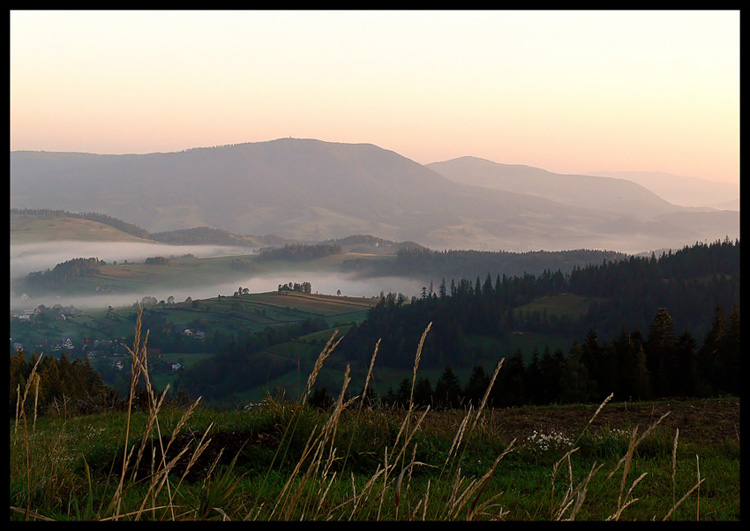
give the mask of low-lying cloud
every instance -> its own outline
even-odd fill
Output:
[[[95,257],[106,262],[119,261],[142,261],[149,257],[191,254],[197,257],[226,256],[248,254],[249,248],[229,246],[207,245],[190,245],[178,246],[158,243],[132,242],[107,242],[54,241],[10,246],[11,279],[21,278],[35,271],[43,271],[47,268],[51,269],[59,263],[76,258],[86,258]]]
[[[420,294],[423,283],[419,281],[400,277],[360,278],[352,274],[300,270],[271,274],[264,273],[222,283],[205,285],[188,285],[180,287],[154,287],[142,292],[120,293],[105,293],[94,295],[45,295],[26,298],[20,293],[11,293],[11,311],[17,311],[34,308],[42,304],[48,307],[57,305],[87,308],[127,307],[139,302],[146,296],[166,301],[171,295],[177,303],[188,299],[202,299],[225,295],[232,295],[239,287],[247,288],[250,293],[259,293],[277,290],[280,284],[310,282],[313,293],[336,295],[340,291],[341,295],[359,297],[377,297],[382,292],[402,293],[409,298]],[[34,271],[43,271],[69,259],[94,257],[107,261],[142,261],[149,257],[191,254],[197,257],[226,256],[248,254],[248,248],[225,246],[176,246],[161,244],[103,242],[81,242],[61,241],[11,247],[11,279],[20,278]]]

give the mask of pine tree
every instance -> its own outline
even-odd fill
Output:
[[[525,368],[522,351],[519,348],[510,358],[505,361],[503,367],[498,375],[496,383],[492,390],[493,405],[497,407],[507,407],[524,405],[527,399],[526,394],[526,379]]]
[[[447,366],[435,385],[434,398],[437,406],[448,409],[459,406],[462,390],[458,378],[453,371],[450,366]]]
[[[726,384],[726,391],[732,394],[739,395],[741,388],[740,376],[741,372],[740,359],[741,361],[740,344],[740,315],[739,308],[735,305],[726,322],[726,331],[721,342],[721,351],[725,361],[725,365],[727,369]]]
[[[672,318],[665,308],[659,308],[650,327],[645,347],[648,368],[652,376],[652,389],[656,396],[671,396],[673,392],[673,382],[677,371],[676,348],[676,343]]]
[[[583,361],[583,347],[579,344],[575,344],[570,351],[565,368],[561,371],[560,388],[560,398],[563,403],[588,403],[595,395],[594,382],[590,377],[588,369]]]
[[[486,373],[483,367],[479,365],[475,365],[462,394],[468,402],[475,407],[479,406],[490,383],[490,378]]]
[[[724,315],[721,306],[716,306],[714,318],[698,353],[698,372],[701,378],[699,384],[701,395],[710,396],[724,392],[727,386],[725,381],[726,370],[721,347],[724,339],[725,329]]]
[[[431,404],[433,397],[433,392],[431,384],[427,377],[419,377],[415,383],[413,399],[415,405],[423,407]]]

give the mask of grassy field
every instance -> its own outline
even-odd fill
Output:
[[[616,520],[740,521],[740,485],[739,398],[591,404],[505,409],[485,408],[443,411],[425,409],[371,407],[356,399],[342,401],[348,382],[346,371],[340,383],[341,394],[329,410],[312,409],[303,398],[292,403],[270,393],[263,402],[236,412],[214,411],[199,404],[165,404],[152,392],[147,406],[77,417],[49,414],[38,418],[33,406],[36,380],[33,370],[19,412],[10,423],[10,520],[181,521],[193,520],[274,521],[288,520],[327,521],[503,520],[507,521]],[[325,347],[304,386],[309,393],[335,344]],[[149,391],[149,373],[141,371],[144,348],[134,348],[132,369]],[[418,371],[419,347],[413,371]],[[491,382],[503,367],[498,365]]]
[[[517,310],[520,313],[532,312],[536,311],[542,314],[559,317],[566,316],[576,319],[587,312],[591,302],[596,300],[595,298],[578,295],[570,293],[563,293],[558,295],[541,297],[525,305],[519,307]]]
[[[11,245],[17,245],[57,240],[136,242],[151,241],[139,238],[106,224],[95,221],[65,216],[48,217],[10,211],[10,231]]]

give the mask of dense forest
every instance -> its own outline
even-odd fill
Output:
[[[666,397],[705,397],[740,394],[740,335],[739,310],[735,307],[729,316],[717,307],[710,329],[700,343],[687,331],[677,335],[672,318],[664,307],[659,309],[645,337],[639,330],[628,331],[624,330],[611,341],[600,343],[593,329],[567,352],[546,348],[541,353],[535,350],[528,361],[519,350],[504,361],[488,399],[488,404],[495,407],[600,402],[612,393],[615,401],[647,400]],[[477,407],[490,383],[491,375],[481,365],[475,365],[469,379],[462,385],[451,366],[446,367],[434,386],[428,377],[419,377],[414,384],[413,399],[416,404],[429,405],[434,409],[473,405]],[[412,394],[412,381],[405,377],[394,390],[392,386],[381,399],[386,403],[407,405]],[[313,398],[318,405],[326,404],[328,391],[319,390]]]

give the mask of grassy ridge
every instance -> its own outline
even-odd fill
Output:
[[[134,235],[103,222],[65,215],[45,216],[11,209],[10,216],[10,229],[11,245],[18,245],[57,240],[92,241],[139,242],[146,242],[153,243],[153,240]]]
[[[131,390],[144,389],[149,400],[138,411],[131,401],[125,411],[71,418],[51,415],[38,419],[32,403],[41,383],[33,370],[24,389],[19,389],[21,407],[11,423],[10,468],[10,514],[12,520],[171,520],[359,520],[368,521],[433,520],[508,520],[539,521],[578,520],[624,520],[739,521],[739,398],[684,404],[664,403],[602,404],[510,410],[470,409],[433,413],[410,404],[406,409],[373,408],[357,398],[343,401],[349,381],[345,371],[339,397],[326,412],[309,407],[305,400],[336,344],[334,337],[321,351],[300,401],[290,402],[269,394],[263,404],[238,412],[217,412],[201,407],[200,401],[182,406],[166,404],[151,384],[139,319],[131,352],[134,377]],[[416,351],[413,374],[417,377],[423,340]],[[500,361],[493,375],[486,397],[503,365]],[[371,367],[377,363],[377,348],[372,356]],[[674,417],[674,407],[686,414]]]

